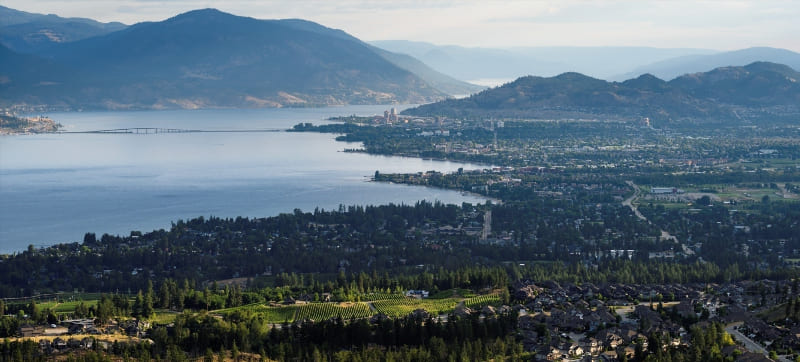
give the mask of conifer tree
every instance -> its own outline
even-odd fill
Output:
[[[143,318],[149,318],[153,315],[154,311],[153,302],[154,295],[153,294],[153,285],[151,280],[148,280],[147,292],[144,296],[141,312]]]
[[[143,316],[143,311],[144,299],[143,294],[141,290],[140,289],[135,299],[132,309],[131,315],[137,319],[141,319]]]

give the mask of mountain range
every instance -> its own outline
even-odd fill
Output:
[[[800,68],[800,54],[781,49],[753,48],[724,53],[705,49],[666,49],[639,47],[553,47],[494,49],[441,46],[421,42],[385,41],[366,43],[344,32],[300,19],[262,20],[228,14],[214,9],[194,10],[160,22],[146,22],[130,25],[23,12],[0,6],[0,106],[22,109],[148,109],[230,107],[298,107],[349,104],[422,103],[475,94],[464,101],[448,100],[421,109],[447,114],[502,114],[534,111],[541,116],[558,113],[562,116],[608,114],[650,117],[656,119],[727,117],[738,114],[732,107],[797,107],[796,84],[786,79],[798,79],[794,70]],[[484,87],[457,79],[500,78],[510,81],[523,74],[536,74],[478,94]],[[790,65],[785,67],[763,63],[743,65],[763,60]]]
[[[497,85],[505,80],[510,81],[524,75],[553,76],[567,72],[577,72],[601,79],[609,79],[638,67],[676,57],[691,55],[712,54],[716,52],[708,49],[676,48],[629,47],[535,47],[489,48],[464,47],[448,45],[436,45],[424,42],[416,42],[400,40],[369,42],[374,45],[395,52],[409,54],[434,68],[458,79],[480,82],[484,81],[491,85]]]
[[[451,94],[468,94],[481,88],[440,74],[406,56],[378,49],[343,32],[303,20],[262,20],[232,15],[211,8],[185,13],[160,22],[145,22],[74,41],[52,42],[46,46],[29,44],[20,47],[25,37],[0,45],[0,102],[71,109],[150,109],[175,108],[309,106],[345,104],[420,103],[446,98]],[[27,49],[28,53],[19,52],[18,48]]]
[[[27,53],[39,51],[55,44],[74,41],[105,34],[124,29],[126,25],[118,22],[108,23],[102,23],[91,19],[81,18],[64,18],[51,14],[47,15],[30,13],[0,6],[0,43],[16,52]]]
[[[369,42],[374,45],[394,52],[408,54],[436,69],[456,78],[493,86],[499,85],[525,75],[532,75],[548,77],[567,72],[577,72],[600,79],[612,81],[621,81],[649,73],[661,79],[670,80],[682,75],[706,71],[725,66],[743,66],[760,60],[787,65],[795,69],[800,69],[800,54],[788,50],[764,47],[759,47],[723,52],[708,49],[633,47],[527,47],[505,48],[473,48],[398,40]]]
[[[649,74],[622,82],[610,82],[575,73],[566,73],[553,77],[525,76],[505,85],[487,90],[463,99],[451,99],[406,110],[404,114],[415,115],[486,118],[526,118],[537,119],[578,118],[641,119],[645,117],[662,122],[689,120],[746,122],[753,120],[788,121],[796,122],[800,117],[800,73],[785,65],[766,62],[756,62],[743,67],[739,66],[723,67],[707,72],[683,75],[670,81],[665,81]]]
[[[662,79],[673,79],[686,74],[705,72],[719,67],[730,66],[743,66],[754,62],[765,61],[786,65],[796,70],[800,69],[800,54],[784,49],[764,47],[755,47],[739,50],[722,52],[713,54],[695,55],[688,55],[664,60],[634,68],[632,71],[616,76],[613,80],[622,80],[646,73],[652,74]]]

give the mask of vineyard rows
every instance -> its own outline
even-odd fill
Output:
[[[490,294],[488,295],[483,295],[470,298],[464,300],[464,306],[471,308],[480,308],[489,305],[500,305],[500,296],[497,294]]]
[[[338,317],[345,319],[360,318],[365,318],[370,317],[374,314],[366,303],[351,303],[347,305],[341,305],[330,303],[316,303],[312,304],[302,305],[297,307],[296,320],[303,320],[310,319],[316,321],[320,321]]]
[[[237,310],[245,311],[263,316],[268,322],[275,323],[291,322],[294,321],[297,308],[296,306],[285,306],[273,307],[262,304],[251,304],[244,306],[219,310],[218,312],[224,314],[231,313]]]
[[[377,293],[371,293],[369,294],[365,294],[362,300],[369,301],[393,300],[404,301],[410,299],[403,295],[399,294]]]
[[[224,314],[231,313],[238,310],[260,314],[271,323],[279,323],[310,319],[316,321],[320,321],[338,317],[346,320],[356,318],[367,318],[379,313],[394,317],[403,317],[418,309],[423,309],[432,314],[440,314],[452,312],[462,299],[465,307],[478,308],[488,305],[500,305],[500,296],[496,294],[477,296],[465,299],[460,298],[422,299],[409,298],[398,294],[389,294],[377,293],[365,295],[364,299],[372,301],[375,310],[371,310],[368,303],[363,302],[355,303],[314,303],[301,305],[271,306],[264,304],[253,304],[239,307],[220,310],[218,312]]]
[[[415,299],[395,300],[385,300],[373,302],[373,305],[379,312],[392,317],[400,317],[405,316],[418,309],[423,309],[432,314],[446,313],[452,311],[458,303],[457,299],[450,298],[448,299],[425,299],[419,300]]]

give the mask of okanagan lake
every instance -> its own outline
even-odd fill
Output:
[[[486,202],[482,197],[432,188],[368,182],[376,170],[385,173],[416,172],[432,170],[445,172],[486,167],[480,165],[399,157],[392,157],[342,152],[346,148],[360,148],[362,144],[337,142],[334,134],[279,132],[201,132],[197,133],[101,134],[83,133],[0,136],[0,254],[18,252],[32,245],[37,247],[66,242],[82,242],[85,233],[128,235],[133,230],[145,232],[170,227],[172,222],[203,216],[232,217],[265,217],[295,210],[312,211],[317,207],[329,210],[344,205],[412,204],[424,200],[458,204]],[[64,126],[63,131],[89,131],[109,129],[146,127],[201,130],[205,131],[287,129],[300,122],[325,123],[332,116],[381,114],[392,106],[348,106],[342,107],[287,109],[140,111],[50,113],[46,115]]]

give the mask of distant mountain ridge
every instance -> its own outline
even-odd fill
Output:
[[[400,65],[402,60],[389,61],[391,53],[381,52],[340,30],[331,29],[312,22],[297,19],[281,20],[262,20],[232,15],[213,9],[189,11],[164,21],[139,23],[117,31],[76,41],[50,45],[36,57],[2,48],[5,55],[0,64],[10,63],[0,71],[0,102],[65,108],[124,109],[314,106],[344,104],[421,103],[447,98],[447,94]],[[436,84],[449,82],[453,89],[475,90],[475,86],[442,76]],[[437,72],[427,69],[429,75]]]
[[[670,80],[686,74],[706,72],[716,68],[728,66],[742,66],[756,62],[763,61],[787,65],[795,70],[800,70],[800,54],[789,50],[765,47],[755,47],[745,49],[702,55],[691,55],[672,58],[641,66],[623,74],[611,78],[615,80],[624,80],[640,74],[649,73],[663,79]]]
[[[549,119],[577,118],[640,119],[646,117],[654,120],[667,122],[683,120],[698,121],[744,121],[759,120],[800,121],[800,73],[786,65],[764,62],[756,62],[743,67],[722,67],[708,72],[685,75],[668,82],[648,74],[619,83],[592,78],[578,73],[566,73],[550,78],[527,76],[505,85],[487,90],[464,99],[443,101],[406,110],[404,114],[415,115],[462,117],[532,118]]]
[[[800,69],[800,54],[789,50],[765,47],[755,47],[732,51],[720,51],[707,49],[631,47],[525,47],[503,48],[473,48],[400,40],[371,41],[370,44],[393,52],[411,55],[433,68],[458,79],[470,81],[484,80],[499,85],[525,75],[548,77],[568,72],[578,72],[596,78],[612,81],[622,81],[648,73],[665,80],[671,80],[685,74],[704,72],[723,66],[744,66],[753,62],[764,61],[787,65],[795,69]]]
[[[569,46],[494,48],[466,47],[400,40],[371,41],[372,45],[397,53],[409,54],[435,69],[458,79],[469,81],[480,79],[507,79],[512,80],[524,75],[553,76],[566,72],[578,72],[597,78],[611,80],[613,77],[644,65],[681,56],[713,54],[717,51],[706,49],[634,47],[605,47],[599,46],[589,47]]]
[[[388,61],[419,76],[424,79],[435,88],[451,95],[468,95],[485,89],[485,87],[472,84],[451,77],[437,71],[415,58],[406,54],[388,51],[381,48],[370,45],[371,49]],[[321,28],[327,30],[330,35],[354,41],[361,41],[341,30],[330,29],[317,26],[313,23],[297,19],[287,19],[283,21],[301,30],[320,32]]]
[[[17,52],[28,53],[40,51],[54,44],[75,41],[124,29],[126,25],[118,22],[104,23],[84,18],[63,18],[52,14],[48,15],[30,13],[0,6],[0,43]]]
[[[405,54],[390,52],[377,47],[373,47],[374,51],[388,61],[419,76],[435,88],[453,96],[462,96],[476,93],[486,88],[486,87],[465,82],[446,75],[435,70],[413,57]]]

